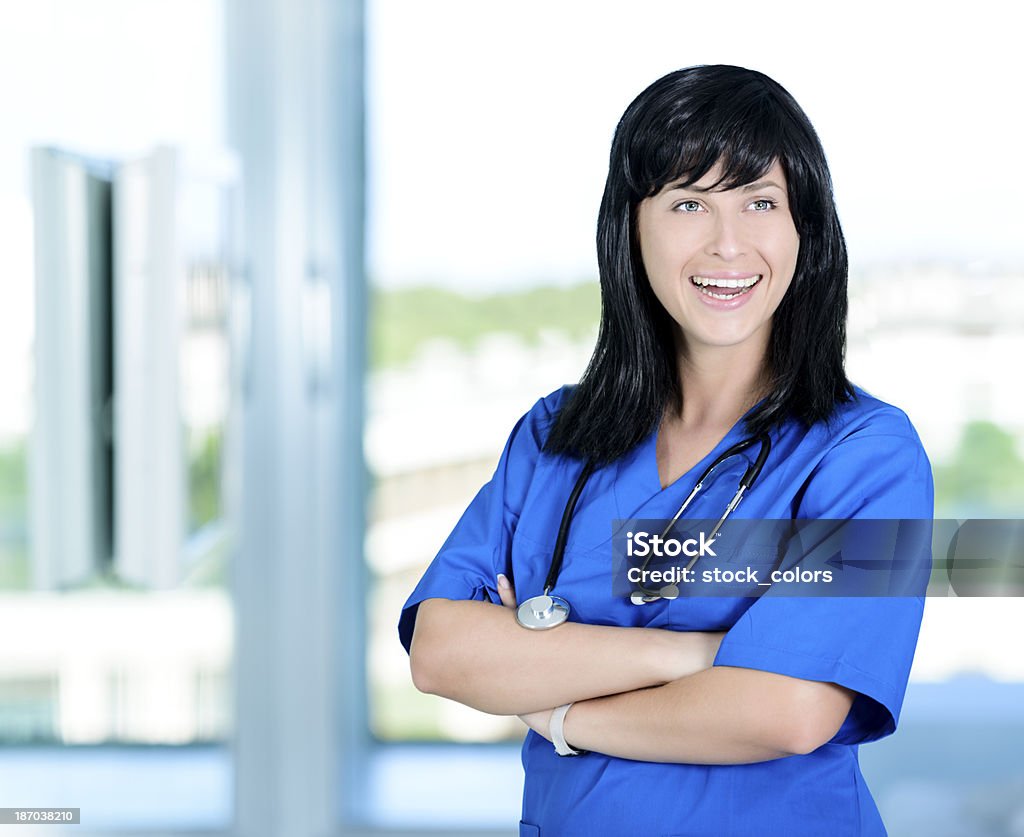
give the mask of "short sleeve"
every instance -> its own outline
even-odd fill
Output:
[[[492,479],[480,489],[404,604],[398,627],[400,641],[408,653],[410,648],[418,605],[429,597],[457,600],[500,601],[496,587],[497,574],[506,564],[505,557],[510,549],[512,535],[548,429],[568,387],[564,387],[535,403],[533,408],[516,423],[505,446]]]
[[[896,728],[920,629],[924,603],[924,596],[846,597],[793,597],[774,594],[775,588],[771,588],[748,608],[724,637],[714,664],[758,669],[810,680],[836,683],[858,693],[847,719],[830,743],[856,744],[877,739],[892,733]],[[803,487],[796,516],[810,520],[931,519],[933,512],[933,485],[930,465],[917,435],[906,416],[892,407],[889,413],[840,439],[822,458]],[[906,552],[930,570],[930,526],[916,526],[921,542]]]

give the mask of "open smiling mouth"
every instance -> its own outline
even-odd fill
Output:
[[[715,299],[726,300],[736,299],[748,293],[758,284],[762,277],[760,274],[746,278],[740,279],[720,279],[698,276],[691,276],[690,281],[702,293]]]

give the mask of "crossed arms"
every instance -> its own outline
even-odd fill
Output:
[[[574,702],[564,721],[565,738],[573,747],[634,760],[712,764],[751,763],[811,752],[834,736],[849,712],[855,693],[841,686],[751,669],[712,665],[723,634],[566,623],[551,631],[527,631],[518,625],[514,617],[515,598],[511,589],[499,586],[503,607],[485,602],[429,598],[419,605],[410,653],[413,682],[420,691],[445,697],[491,714],[517,714],[535,731],[549,739],[548,722],[553,707]]]

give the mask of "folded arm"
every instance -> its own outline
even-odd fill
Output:
[[[443,696],[492,714],[517,714],[538,733],[550,739],[548,724],[552,706],[574,703],[564,722],[565,739],[574,747],[634,760],[738,765],[811,752],[834,736],[849,712],[855,692],[832,683],[811,681],[758,670],[712,665],[723,634],[589,625],[568,622],[551,631],[525,631],[515,620],[513,594],[499,588],[505,608],[484,602],[429,599],[420,604],[411,650],[413,678],[419,690]]]
[[[855,692],[832,683],[810,681],[764,671],[718,665],[664,685],[575,703],[566,715],[563,730],[567,742],[574,747],[628,759],[706,764],[743,764],[812,752],[835,735],[849,712]],[[547,738],[549,711],[524,717],[524,721]]]
[[[721,639],[721,633],[683,632],[661,629],[603,626],[567,622],[550,631],[529,631],[517,624],[513,609],[484,602],[431,598],[419,605],[410,653],[413,682],[419,690],[442,696],[492,714],[523,714],[567,703],[664,684],[710,666]]]
[[[658,686],[640,687],[573,703],[563,725],[564,738],[572,747],[633,760],[706,764],[746,764],[811,752],[835,736],[850,711],[856,692],[833,683],[813,681],[755,669],[712,665],[723,634],[690,634],[710,641],[708,659],[688,661],[693,670]],[[552,709],[518,714],[527,725],[550,740],[549,724]],[[512,612],[516,604],[514,594],[499,587],[505,612]]]

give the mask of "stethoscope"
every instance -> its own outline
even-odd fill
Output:
[[[528,599],[517,607],[516,617],[519,624],[527,629],[540,630],[552,628],[565,622],[570,612],[570,606],[564,598],[551,595],[559,576],[563,561],[565,547],[575,507],[587,481],[595,469],[594,462],[587,462],[577,480],[567,501],[560,524],[552,558],[542,594]],[[757,457],[747,468],[741,478],[737,489],[707,540],[712,542],[724,523],[756,481],[770,452],[772,442],[766,433],[743,440],[724,451],[706,468],[662,534],[662,538],[666,537],[711,476],[725,462],[756,444],[760,445]],[[650,590],[640,585],[629,597],[634,605],[640,605],[658,600],[678,597],[678,586],[669,585],[659,591]],[[694,556],[685,569],[690,570],[700,556]],[[648,556],[641,568],[641,574],[651,560]]]

